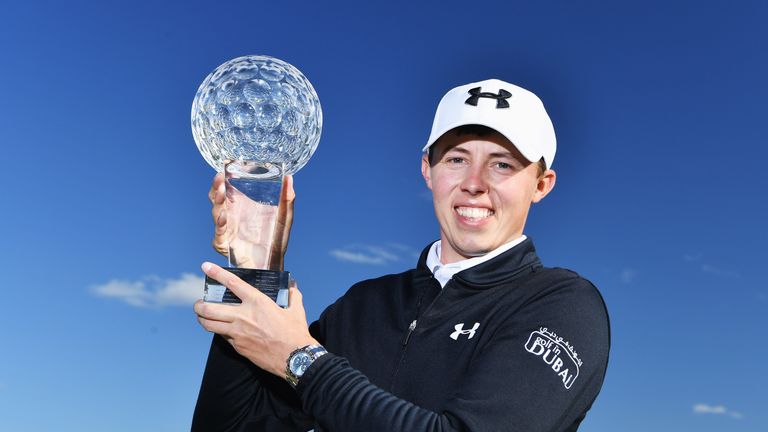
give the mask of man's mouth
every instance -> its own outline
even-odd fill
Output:
[[[482,220],[491,216],[495,213],[494,211],[486,208],[470,207],[456,207],[455,209],[458,214],[462,217],[474,222]]]

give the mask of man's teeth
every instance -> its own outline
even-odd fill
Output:
[[[457,207],[457,212],[460,216],[472,219],[482,219],[488,217],[493,214],[492,210],[484,208],[468,207]]]

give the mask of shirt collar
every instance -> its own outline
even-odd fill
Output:
[[[484,255],[463,260],[448,264],[442,264],[440,259],[441,255],[441,240],[435,241],[431,246],[426,259],[426,265],[443,288],[451,278],[457,273],[487,261],[507,251],[526,240],[527,236],[523,235],[520,237],[502,245],[490,252]]]

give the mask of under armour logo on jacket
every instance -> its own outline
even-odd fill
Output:
[[[504,89],[500,89],[498,94],[487,92],[481,92],[481,87],[477,87],[469,90],[468,92],[471,96],[465,101],[466,104],[474,106],[477,106],[479,98],[483,97],[484,98],[496,99],[497,101],[496,108],[509,108],[510,105],[506,99],[510,98],[512,94]]]
[[[453,340],[458,340],[459,335],[468,335],[468,339],[470,339],[474,336],[477,329],[479,328],[480,324],[476,322],[471,329],[465,330],[463,329],[464,323],[460,323],[455,325],[455,330],[450,336]]]

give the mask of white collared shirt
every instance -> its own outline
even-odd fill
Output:
[[[457,273],[487,261],[505,252],[526,240],[527,236],[523,235],[517,239],[500,246],[494,250],[484,255],[463,260],[448,264],[442,264],[441,259],[441,239],[433,243],[428,253],[426,264],[443,288],[451,278]]]

